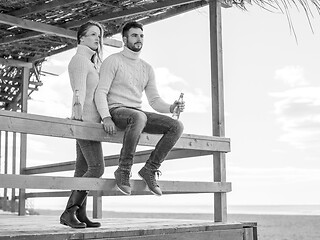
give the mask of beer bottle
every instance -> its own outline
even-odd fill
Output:
[[[75,101],[73,105],[73,119],[78,120],[82,120],[82,107],[80,101],[79,92],[77,89],[75,92]]]
[[[172,118],[177,119],[179,119],[180,113],[179,105],[176,105],[173,111]],[[184,93],[181,93],[179,97],[178,102],[179,104],[183,102],[183,99]]]

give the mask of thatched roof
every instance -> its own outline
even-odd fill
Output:
[[[85,22],[89,20],[94,20],[98,21],[104,25],[106,30],[106,37],[110,37],[115,34],[120,32],[122,24],[128,20],[136,20],[146,24],[154,22],[192,10],[199,8],[208,4],[208,0],[90,0],[0,0],[0,7],[0,109],[11,109],[16,110],[20,105],[22,76],[24,63],[32,64],[29,83],[29,95],[34,91],[38,89],[42,84],[40,80],[41,70],[41,65],[46,57],[68,50],[76,46],[76,32],[78,27]],[[244,7],[243,0],[222,0],[225,7],[236,5]],[[270,3],[277,5],[277,0],[253,0],[258,4],[269,7]],[[113,45],[120,44],[116,41],[106,39],[106,44]],[[304,5],[305,0],[298,0],[300,5]]]

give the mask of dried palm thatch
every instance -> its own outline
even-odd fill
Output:
[[[29,95],[34,91],[38,89],[42,84],[40,80],[42,62],[49,56],[68,50],[76,46],[75,34],[79,26],[90,19],[98,21],[104,25],[106,30],[105,37],[110,37],[115,34],[120,32],[122,24],[129,20],[135,20],[146,24],[154,22],[208,5],[210,0],[0,0],[0,59],[15,60],[34,64],[30,71],[29,88]],[[291,27],[290,9],[294,8],[302,9],[309,20],[316,10],[319,14],[320,0],[251,0],[220,0],[223,7],[229,7],[236,6],[244,10],[248,4],[255,4],[269,11],[281,11],[287,16]],[[20,106],[22,75],[23,72],[21,66],[9,65],[2,61],[0,64],[0,109],[18,109]]]

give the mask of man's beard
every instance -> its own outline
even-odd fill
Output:
[[[133,44],[128,44],[128,46],[127,47],[131,50],[135,52],[139,52],[142,48],[142,43],[141,42],[137,42],[141,44],[141,47],[140,48],[134,47],[136,46],[134,45],[138,43]]]

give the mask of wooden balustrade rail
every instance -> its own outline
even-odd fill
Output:
[[[3,131],[54,137],[60,138],[83,139],[115,143],[122,143],[123,131],[119,131],[114,135],[108,135],[103,129],[102,125],[97,123],[89,123],[59,118],[7,111],[0,111],[0,131]],[[41,189],[68,190],[72,189],[85,190],[91,190],[99,192],[99,196],[111,196],[120,195],[120,193],[116,188],[114,179],[79,178],[71,177],[35,176],[35,174],[51,173],[65,171],[69,171],[74,169],[74,161],[21,168],[21,175],[5,174],[0,174],[0,188],[7,188],[32,189]],[[183,134],[170,153],[166,160],[181,159],[191,157],[210,155],[218,152],[225,153],[230,151],[230,139],[221,137],[207,136],[188,134]],[[164,194],[206,193],[225,193],[231,191],[231,183],[227,182],[208,182],[186,181],[159,181],[158,183]],[[146,195],[150,194],[144,182],[140,180],[131,179],[132,191],[132,195]],[[139,145],[146,146],[154,146],[159,140],[162,135],[148,134],[143,133],[139,141]],[[34,197],[56,197],[67,196],[68,192],[55,192],[26,193],[23,198]],[[135,159],[135,163],[142,163],[146,161],[150,153],[150,150],[137,152]],[[117,166],[119,155],[105,156],[106,167]]]

